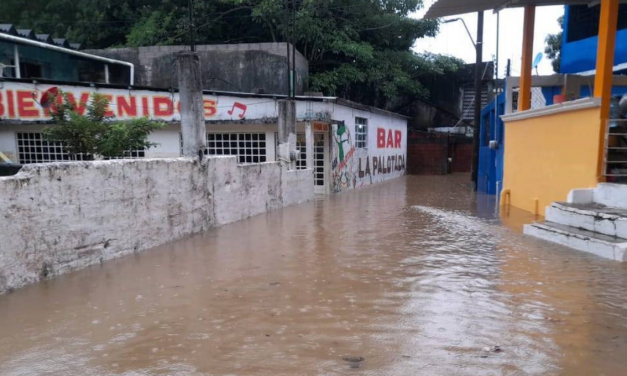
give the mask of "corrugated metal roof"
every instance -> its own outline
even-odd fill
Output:
[[[71,43],[64,38],[52,38],[50,34],[35,34],[33,30],[29,29],[17,29],[11,24],[0,24],[0,33],[6,34],[23,38],[37,41],[66,48],[74,49],[76,50],[80,49],[81,45],[80,43]]]
[[[543,6],[556,5],[571,5],[594,4],[595,0],[437,0],[426,13],[425,18],[436,18],[488,10],[508,8],[523,7],[529,5]]]

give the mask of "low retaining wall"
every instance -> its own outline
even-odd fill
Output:
[[[287,171],[277,163],[238,166],[235,157],[215,157],[200,161],[190,158],[125,160],[27,165],[16,176],[0,177],[0,286],[0,293],[89,265],[143,250],[218,226],[289,205],[313,199],[313,177],[311,170]]]

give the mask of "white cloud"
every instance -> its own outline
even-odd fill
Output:
[[[430,52],[454,56],[459,58],[469,63],[475,63],[475,51],[462,23],[458,21],[440,25],[440,33],[434,38],[427,38],[419,39],[413,47],[416,52]],[[522,8],[511,8],[500,11],[499,78],[504,76],[507,59],[511,59],[512,69],[512,75],[516,76],[520,75],[522,48],[523,20],[524,12]],[[540,52],[544,53],[545,39],[548,34],[554,34],[560,31],[557,20],[564,12],[564,6],[546,6],[536,8],[536,13],[534,41],[534,57]],[[497,16],[491,11],[485,11],[484,16],[484,40],[483,57],[484,61],[491,61],[496,54]],[[472,36],[476,41],[477,13],[447,17],[450,18],[463,18],[471,32]],[[539,65],[538,70],[541,75],[551,75],[553,71],[550,60],[545,57]],[[425,8],[412,16],[416,18],[422,18],[434,0],[425,0]]]

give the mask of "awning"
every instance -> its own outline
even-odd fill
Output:
[[[590,0],[437,0],[428,10],[424,18],[436,18],[488,10],[521,7],[529,5],[543,6],[558,5],[579,5],[598,4],[598,1]]]

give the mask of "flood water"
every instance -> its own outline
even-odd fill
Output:
[[[262,215],[183,240],[34,285],[0,297],[0,375],[126,375],[220,375],[412,375],[627,375],[627,266],[522,236],[519,224],[533,219],[515,212],[503,220],[495,218],[491,199],[471,196],[466,175],[444,177],[409,177]],[[350,357],[363,357],[362,362],[345,361]]]

